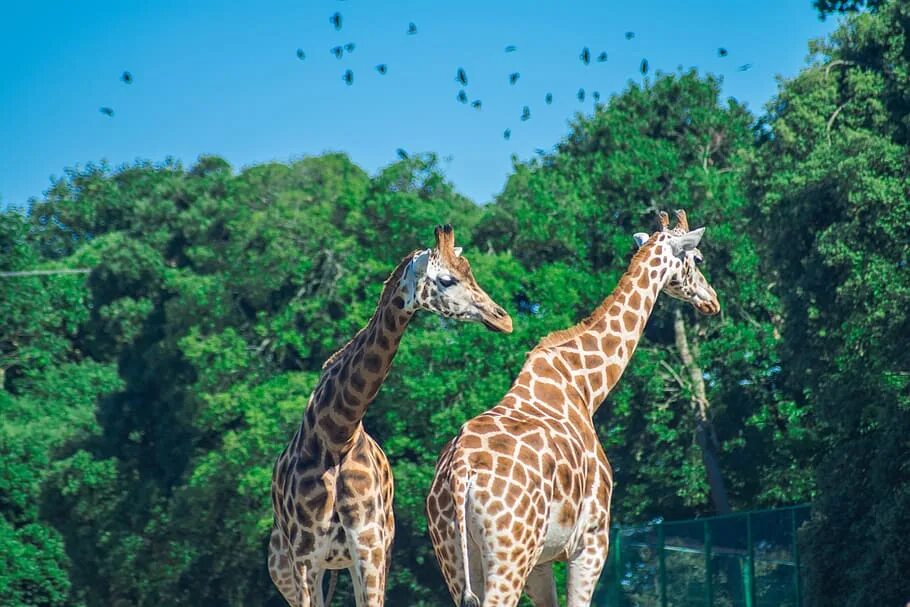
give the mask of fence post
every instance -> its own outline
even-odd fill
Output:
[[[615,535],[612,550],[614,551],[613,556],[613,582],[611,590],[611,605],[618,607],[621,602],[622,563],[621,546],[621,527],[614,527]]]
[[[792,549],[794,562],[794,582],[796,594],[796,607],[802,607],[802,595],[801,574],[799,552],[797,537],[796,508],[792,508],[790,512],[791,518]]]
[[[658,548],[659,578],[660,603],[662,607],[667,607],[666,569],[665,562],[665,539],[663,521],[657,524]]]
[[[752,521],[752,511],[746,513],[747,539],[747,569],[744,578],[744,587],[745,603],[746,607],[753,607],[755,604],[755,573],[754,550],[754,543]]]
[[[711,532],[708,520],[703,522],[704,533],[704,545],[705,567],[705,579],[706,607],[711,607],[713,604],[712,570],[711,561],[712,555]]]

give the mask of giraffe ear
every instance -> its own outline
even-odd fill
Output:
[[[633,234],[633,239],[638,248],[640,248],[650,239],[650,235],[644,232],[641,232]]]
[[[669,244],[671,245],[674,255],[678,256],[697,247],[705,231],[704,227],[688,232],[680,236],[675,236],[669,239]]]
[[[412,259],[411,265],[417,273],[422,274],[426,272],[430,254],[430,250],[427,249],[417,252]]]
[[[462,247],[454,247],[454,253],[456,257],[460,257],[462,253],[463,249]]]

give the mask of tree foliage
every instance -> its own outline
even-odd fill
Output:
[[[814,0],[814,5],[823,19],[828,15],[838,13],[846,13],[857,12],[865,8],[875,11],[885,4],[887,0]]]
[[[910,470],[906,457],[910,444],[910,364],[905,339],[909,334],[910,264],[910,157],[908,153],[910,118],[910,6],[896,2],[883,6],[877,14],[860,14],[848,20],[829,42],[815,46],[816,63],[782,88],[766,119],[752,181],[767,252],[764,265],[773,273],[782,306],[782,376],[795,401],[812,407],[819,422],[822,447],[816,475],[819,489],[813,521],[804,535],[809,552],[810,594],[819,605],[900,604],[910,596],[908,536],[910,516]]]
[[[896,336],[908,335],[908,145],[910,104],[907,8],[894,1],[849,18],[831,40],[812,47],[817,57],[797,78],[782,83],[777,97],[758,121],[734,99],[721,100],[719,79],[685,70],[633,84],[589,116],[576,116],[552,154],[516,166],[499,198],[482,208],[455,192],[432,154],[410,157],[369,176],[341,153],[234,170],[220,157],[202,157],[189,169],[174,161],[72,170],[26,211],[0,212],[0,269],[90,267],[91,274],[0,278],[0,603],[13,605],[282,605],[265,568],[271,465],[295,430],[324,360],[366,323],[393,264],[414,248],[431,245],[433,224],[451,222],[481,284],[513,314],[515,332],[507,337],[429,315],[418,315],[405,337],[388,380],[364,420],[394,465],[398,530],[388,592],[389,604],[440,605],[449,603],[427,541],[422,507],[437,454],[465,420],[499,401],[536,340],[587,315],[610,292],[632,256],[631,233],[652,228],[655,210],[685,208],[694,226],[706,225],[704,272],[721,297],[723,315],[706,319],[682,310],[693,361],[706,383],[699,397],[674,341],[674,302],[662,297],[629,368],[594,420],[617,477],[612,516],[619,522],[713,514],[695,408],[707,402],[710,438],[733,507],[743,509],[814,500],[817,512],[804,532],[810,590],[816,603],[883,604],[905,600],[910,508],[906,455],[910,430],[907,350]],[[350,587],[342,575],[337,601],[350,601]]]

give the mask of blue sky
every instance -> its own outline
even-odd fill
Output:
[[[836,20],[819,21],[808,0],[666,0],[558,2],[303,0],[292,2],[24,2],[6,5],[0,28],[0,204],[21,206],[48,188],[51,175],[61,176],[66,168],[104,159],[115,165],[146,158],[156,162],[172,155],[190,166],[200,154],[219,154],[235,167],[341,150],[371,173],[396,159],[396,149],[438,152],[447,175],[460,192],[483,204],[502,190],[514,156],[527,160],[537,148],[549,149],[566,135],[568,122],[577,111],[592,112],[591,91],[600,91],[603,100],[637,78],[640,59],[647,58],[652,69],[673,72],[680,66],[724,75],[724,94],[746,102],[757,113],[777,90],[776,76],[793,77],[805,63],[808,40],[832,32]],[[458,66],[468,72],[468,98],[484,101],[480,112],[455,100],[460,87],[454,80]],[[608,61],[584,66],[578,58],[583,46],[608,53]],[[328,49],[351,41],[356,49],[339,61]],[[344,18],[341,32],[335,31],[328,18],[338,10]],[[124,69],[134,74],[132,86],[118,80]],[[354,72],[353,87],[341,81],[346,68]],[[583,105],[574,96],[581,86],[589,93]],[[98,112],[101,105],[115,109],[113,119]],[[387,63],[388,74],[380,77],[373,66]],[[520,121],[523,105],[530,107],[531,120]],[[518,71],[522,78],[510,87],[508,74]],[[417,24],[418,35],[405,34],[411,21]],[[717,57],[718,46],[730,50],[727,58]],[[553,92],[553,105],[544,105],[545,93]],[[297,47],[307,52],[304,62],[296,58]],[[748,62],[754,68],[742,73],[736,68]],[[504,128],[513,130],[509,142],[502,138]],[[506,45],[518,46],[515,53],[504,53]],[[624,38],[626,30],[637,34],[630,42]]]

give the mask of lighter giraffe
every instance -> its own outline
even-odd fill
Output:
[[[325,570],[332,570],[329,598],[338,569],[348,569],[352,576],[357,607],[382,607],[394,527],[392,506],[393,484],[390,467],[382,450],[363,428],[362,418],[386,377],[403,334],[416,310],[423,309],[454,319],[484,323],[489,329],[509,333],[513,327],[510,316],[477,285],[468,262],[454,245],[454,232],[449,225],[436,229],[436,249],[416,251],[405,257],[387,280],[372,319],[350,342],[328,359],[308,404],[300,427],[275,464],[272,483],[274,522],[269,548],[268,568],[273,581],[292,607],[324,607],[322,582]]]
[[[549,334],[529,354],[513,386],[498,405],[464,424],[456,437],[442,450],[427,502],[428,526],[434,550],[454,602],[462,607],[515,607],[523,590],[537,607],[558,607],[551,563],[567,561],[567,607],[588,607],[608,552],[612,471],[596,435],[592,417],[620,377],[633,354],[660,291],[690,303],[703,314],[716,314],[721,309],[717,297],[697,267],[703,258],[697,247],[705,228],[689,231],[685,213],[677,210],[677,225],[671,231],[666,213],[660,213],[661,229],[650,236],[641,232],[633,236],[639,248],[619,284],[590,317],[570,329]]]

